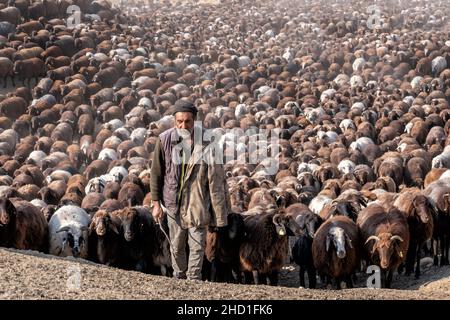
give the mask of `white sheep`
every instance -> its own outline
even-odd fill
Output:
[[[153,106],[153,101],[146,97],[144,97],[140,99],[138,103],[138,106],[141,106],[145,108],[146,109],[151,109]]]
[[[105,187],[107,182],[106,183],[104,176],[106,175],[104,175],[100,177],[95,177],[90,179],[85,188],[85,194],[88,194],[94,192],[102,193]]]
[[[360,102],[355,102],[351,107],[351,109],[356,109],[360,111],[361,112],[365,111],[366,107],[365,107],[364,103]]]
[[[128,170],[125,167],[121,166],[116,166],[112,168],[111,169],[108,173],[114,177],[116,181],[120,183],[124,177],[125,178],[128,174]]]
[[[442,180],[450,178],[450,169],[448,170],[446,170],[439,178],[439,180]]]
[[[319,165],[311,163],[307,163],[303,162],[301,163],[300,163],[297,169],[297,174],[298,178],[300,177],[302,173],[306,172],[313,173],[319,168]]]
[[[251,64],[251,60],[250,57],[246,56],[242,56],[238,57],[239,68],[240,67],[241,68],[249,66]]]
[[[320,95],[320,100],[321,102],[325,102],[328,99],[333,99],[336,93],[336,90],[331,88],[322,92],[321,97]]]
[[[69,179],[72,175],[71,173],[65,170],[58,169],[60,170],[55,170],[49,174],[46,178],[47,185],[54,181],[61,180],[66,182],[67,183]]]
[[[120,138],[124,140],[122,141],[128,140],[130,137],[130,133],[126,128],[122,127],[117,129],[113,132],[113,135],[118,135],[116,136],[122,137]]]
[[[355,60],[352,65],[354,71],[361,71],[366,63],[365,59],[361,57],[356,59]]]
[[[450,152],[444,150],[444,152],[437,156],[432,159],[432,168],[450,168]]]
[[[344,74],[339,74],[333,81],[339,86],[343,86],[349,83],[350,83],[350,79],[348,75]]]
[[[438,76],[443,70],[447,68],[447,62],[445,58],[441,56],[438,56],[432,60],[431,65],[433,75]]]
[[[118,145],[123,141],[120,138],[114,135],[112,136],[107,138],[104,142],[102,146],[102,148],[106,148],[107,146],[113,149],[117,149]]]
[[[239,120],[243,117],[244,117],[247,112],[247,106],[245,104],[241,103],[242,104],[238,104],[235,109],[235,116],[237,120]]]
[[[420,87],[421,82],[422,84],[423,78],[424,77],[418,76],[417,76],[413,78],[410,83],[413,90],[414,90]]]
[[[354,169],[355,169],[356,165],[354,162],[348,159],[345,159],[341,161],[340,162],[338,165],[338,169],[342,174],[346,174],[353,173]]]
[[[357,87],[363,87],[364,85],[364,81],[362,77],[358,75],[353,75],[350,79],[350,85],[352,88]]]
[[[123,127],[124,123],[121,120],[117,119],[113,119],[108,122],[104,124],[103,123],[103,128],[108,129],[111,131],[114,131],[119,128]]]
[[[363,151],[368,145],[373,144],[374,144],[373,140],[367,137],[360,137],[355,141],[350,144],[350,148],[353,150],[356,150]]]
[[[105,160],[110,161],[117,160],[118,158],[117,152],[113,149],[109,148],[105,148],[100,151],[98,158],[100,160]]]
[[[33,150],[29,155],[26,161],[31,161],[39,167],[43,166],[42,165],[42,161],[47,155],[46,153],[41,150]]]
[[[17,132],[15,130],[11,129],[7,129],[0,133],[0,142],[4,142],[8,144],[11,150],[14,150],[16,146],[19,142],[19,136]]]
[[[332,131],[326,131],[328,132],[322,131],[321,130],[317,132],[317,137],[322,140],[329,144],[336,142],[338,138],[338,134],[336,132]]]
[[[162,132],[174,126],[174,116],[172,115],[167,115],[157,121],[150,123],[149,127],[151,130],[154,129],[158,129]]]
[[[318,195],[312,199],[308,207],[314,213],[318,215],[319,215],[323,208],[328,204],[332,202],[332,199],[324,195]]]
[[[305,111],[306,117],[309,122],[313,124],[318,123],[321,121],[325,113],[325,110],[321,107],[317,107],[319,108],[306,108]]]
[[[137,145],[143,145],[144,142],[147,136],[147,130],[144,128],[137,128],[133,130],[130,136],[130,140],[134,142]]]
[[[67,205],[58,209],[52,216],[48,224],[49,230],[49,253],[58,256],[72,256],[87,259],[88,257],[88,227],[90,223],[90,216],[80,207],[72,205]]]
[[[344,131],[350,129],[351,129],[355,130],[356,129],[355,125],[351,119],[344,119],[340,122],[339,126],[342,131]]]

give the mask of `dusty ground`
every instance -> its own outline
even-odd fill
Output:
[[[1,248],[0,253],[0,299],[171,299],[203,299],[207,300],[216,299],[277,299],[281,300],[296,299],[318,299],[322,300],[365,299],[450,299],[450,267],[438,268],[430,266],[425,269],[423,277],[418,281],[402,276],[395,276],[393,286],[396,290],[381,290],[358,288],[338,291],[320,289],[314,290],[298,288],[298,274],[296,269],[291,266],[285,268],[280,277],[280,286],[276,287],[223,284],[196,281],[178,280],[143,274],[138,272],[126,271],[95,264],[87,261],[70,258],[60,258],[31,251],[20,251]],[[360,283],[365,283],[365,275],[360,275]],[[77,270],[81,276],[77,276]]]

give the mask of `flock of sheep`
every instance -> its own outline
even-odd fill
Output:
[[[315,288],[317,273],[324,282],[352,287],[355,274],[372,263],[381,267],[383,286],[390,287],[394,270],[420,277],[420,258],[431,254],[436,265],[449,265],[450,227],[450,54],[449,23],[450,3],[413,0],[406,7],[388,11],[381,1],[379,25],[370,25],[370,0],[334,1],[326,5],[319,1],[222,1],[218,5],[127,1],[117,8],[105,0],[0,0],[0,77],[17,87],[0,98],[0,246],[36,250],[60,256],[73,256],[116,267],[171,276],[170,248],[166,224],[156,224],[151,215],[150,166],[157,135],[174,125],[169,109],[178,99],[188,99],[196,105],[204,127],[224,136],[221,142],[244,155],[225,164],[232,206],[227,227],[208,229],[204,265],[204,278],[214,281],[278,284],[278,273],[290,257],[300,266],[300,284]],[[268,172],[265,159],[256,165],[244,160],[252,156],[247,139],[238,133],[251,129],[279,129],[279,153],[269,155],[279,161],[278,173]],[[67,26],[67,7],[76,4],[81,10],[81,24]]]

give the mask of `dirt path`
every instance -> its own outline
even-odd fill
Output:
[[[399,290],[379,290],[359,288],[336,291],[319,289],[315,290],[297,288],[298,278],[297,270],[292,267],[286,267],[281,274],[279,287],[221,284],[196,281],[178,280],[144,274],[137,272],[121,270],[99,265],[83,260],[68,258],[60,258],[31,251],[20,251],[1,248],[0,253],[0,299],[209,299],[278,299],[282,300],[313,299],[330,300],[354,299],[450,299],[450,267],[440,268],[431,267],[425,271],[421,280],[416,283],[410,279],[401,276],[394,278],[394,287]],[[77,270],[81,276],[77,277]]]

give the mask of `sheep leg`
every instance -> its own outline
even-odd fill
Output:
[[[233,278],[232,280],[233,282],[241,284],[242,282],[242,274],[240,270],[240,266],[239,261],[234,261],[232,265],[232,274]]]
[[[381,288],[386,288],[386,271],[382,270],[381,271]]]
[[[443,235],[442,240],[441,260],[441,266],[444,265],[448,265],[449,263],[448,250],[449,252],[449,239],[448,235]]]
[[[14,75],[9,76],[11,77],[11,81],[13,86],[16,86],[14,79]]]
[[[307,270],[308,274],[309,286],[310,289],[315,289],[316,287],[316,271],[314,267],[315,266],[309,266]]]
[[[431,243],[433,254],[433,264],[434,266],[438,266],[438,240],[433,239],[432,238]]]
[[[392,269],[390,269],[387,274],[386,281],[386,288],[390,288],[391,286],[392,279],[393,277],[393,273]]]
[[[211,282],[216,282],[217,270],[217,266],[216,259],[215,259],[210,263],[209,264],[209,278]]]
[[[346,281],[345,279],[346,285],[346,287],[349,288],[353,288],[352,275],[348,275],[347,277],[346,275]]]
[[[335,282],[336,288],[337,290],[341,290],[342,289],[341,284],[341,278],[335,278]]]
[[[278,284],[278,272],[277,270],[273,270],[268,276],[268,284],[272,286],[277,286]]]
[[[260,283],[260,279],[259,274],[257,270],[252,270],[252,272],[254,283],[255,285],[259,285]]]
[[[31,78],[28,78],[27,82],[28,86],[28,88],[31,88]]]
[[[441,253],[440,266],[444,266],[446,263],[445,259],[446,253],[445,251],[446,247],[445,235],[441,235],[440,240],[440,249]]]
[[[300,266],[299,274],[300,286],[302,287],[306,287],[305,284],[305,278],[304,276],[305,270],[304,266]]]
[[[416,260],[417,265],[416,266],[415,273],[415,277],[417,280],[420,276],[420,267],[421,251],[421,247],[423,246],[418,245],[417,247]]]
[[[405,265],[405,275],[408,276],[413,272],[414,267],[414,263],[417,249],[417,245],[415,241],[414,240],[410,242],[407,252],[406,260]]]
[[[3,81],[4,83],[3,88],[6,88],[7,86],[7,76],[5,76]]]

